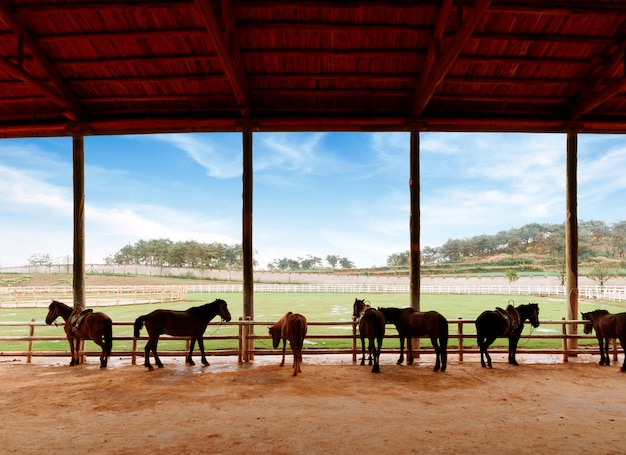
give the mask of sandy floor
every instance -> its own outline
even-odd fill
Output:
[[[186,367],[179,358],[164,357],[165,368],[149,372],[142,366],[131,366],[127,359],[112,359],[110,368],[100,371],[95,358],[78,367],[69,368],[65,359],[40,359],[34,364],[6,361],[0,363],[0,396],[2,453],[33,454],[197,454],[201,453],[294,454],[407,454],[411,453],[464,454],[618,454],[626,452],[626,393],[626,374],[620,374],[618,365],[598,367],[597,358],[575,359],[568,363],[533,363],[518,356],[523,363],[517,368],[498,360],[491,371],[483,369],[473,360],[461,364],[450,359],[446,373],[433,373],[431,359],[424,358],[415,366],[396,366],[396,356],[382,356],[380,375],[370,373],[370,368],[352,364],[349,358],[318,359],[305,356],[301,374],[294,378],[289,367],[279,368],[277,357],[258,357],[253,363],[238,365],[235,357],[211,357],[211,367]]]

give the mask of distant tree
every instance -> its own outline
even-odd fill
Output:
[[[28,264],[31,266],[49,266],[53,265],[53,261],[51,256],[48,254],[44,254],[36,253],[31,255],[28,259]]]
[[[336,255],[327,255],[326,258],[326,260],[328,263],[332,268],[336,268],[340,258]]]
[[[355,264],[347,258],[343,257],[339,259],[339,262],[340,266],[344,269],[350,269],[355,268]]]
[[[392,267],[408,267],[409,263],[409,250],[406,251],[392,254],[387,257],[387,266]]]
[[[592,271],[588,273],[588,277],[598,284],[600,287],[604,287],[606,283],[612,276],[610,272],[607,268],[601,267],[595,267]]]
[[[509,282],[509,285],[513,284],[511,283],[518,280],[520,278],[519,277],[516,270],[512,269],[509,269],[505,271],[505,275]]]

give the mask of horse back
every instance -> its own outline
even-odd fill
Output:
[[[307,332],[307,320],[302,314],[292,314],[294,313],[287,315],[283,323],[282,334],[283,338],[287,340],[291,343],[295,343],[299,346],[301,345]]]

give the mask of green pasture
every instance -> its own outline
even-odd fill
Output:
[[[318,335],[352,335],[352,306],[355,297],[366,299],[372,307],[406,307],[410,305],[410,297],[405,294],[383,294],[361,295],[334,293],[321,294],[313,293],[254,294],[255,321],[267,323],[255,328],[255,335],[266,335],[268,326],[288,311],[304,314],[310,322],[346,322],[343,326],[310,326],[308,333]],[[460,318],[475,319],[482,311],[505,306],[510,302],[516,305],[533,302],[540,304],[540,321],[559,320],[566,316],[566,306],[564,298],[525,296],[484,295],[435,295],[427,294],[421,296],[421,311],[436,310],[442,314],[451,322]],[[220,295],[188,294],[188,301],[175,303],[114,306],[94,309],[106,313],[116,322],[132,322],[138,317],[159,308],[184,309],[212,301],[219,297],[227,301],[233,321],[237,321],[243,314],[243,294],[228,294]],[[47,312],[47,308],[10,309],[2,308],[0,312],[0,322],[27,322],[32,319],[43,324]],[[352,339],[322,339],[308,339],[305,348],[352,348]],[[579,311],[588,311],[598,308],[604,308],[612,312],[626,311],[624,304],[600,301],[579,301]],[[237,325],[220,325],[218,316],[205,332],[205,336],[237,336]],[[561,345],[561,339],[533,339],[519,342],[526,348],[558,349]],[[67,350],[67,341],[33,341],[33,349],[46,351]],[[59,326],[35,326],[35,336],[64,336],[63,327]],[[211,340],[206,343],[206,349],[237,349],[237,340]],[[0,326],[0,336],[29,336],[28,327]],[[169,340],[165,335],[159,345],[159,350],[185,350],[184,341]],[[26,351],[27,343],[21,341],[9,342],[0,340],[0,351]],[[545,324],[533,330],[533,334],[559,334],[562,326]],[[116,326],[114,328],[114,336],[133,337],[133,329],[131,325]],[[132,340],[115,340],[113,350],[132,350]],[[464,335],[476,334],[474,324],[464,324],[463,329]],[[256,340],[257,349],[271,348],[270,340]],[[398,339],[385,340],[385,348],[399,347]],[[507,339],[498,339],[493,347],[506,347]],[[464,346],[475,346],[475,339],[469,338],[464,340]],[[387,325],[387,335],[393,335],[397,333],[392,325]],[[450,335],[457,334],[457,324],[450,324]],[[594,340],[580,340],[581,345],[594,343]],[[146,341],[139,341],[138,348],[143,349]],[[532,331],[527,323],[524,334]],[[88,349],[96,349],[95,345],[88,345]],[[456,345],[456,340],[451,340],[450,345]],[[141,336],[148,335],[143,328]],[[583,334],[580,325],[578,334]]]

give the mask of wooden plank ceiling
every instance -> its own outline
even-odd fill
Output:
[[[0,0],[0,137],[202,131],[379,131],[420,129],[426,131],[547,131],[626,132],[626,79],[624,73],[626,2],[611,0],[552,1],[544,0],[371,0],[320,1],[192,0]]]

